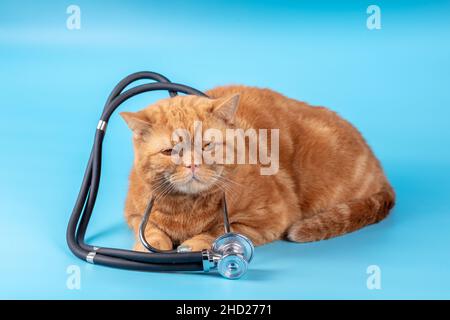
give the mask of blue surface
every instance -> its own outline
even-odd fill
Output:
[[[76,1],[82,12],[81,29],[69,31],[66,27],[68,1],[0,1],[0,227],[0,298],[293,298],[356,298],[360,299],[407,298],[450,298],[450,147],[450,61],[449,1],[376,1],[382,11],[382,29],[369,31],[366,27],[368,1],[348,1],[337,3],[330,1],[231,1],[203,2],[171,1],[170,5],[155,1],[111,2]],[[248,276],[240,281],[227,281],[214,275],[146,273],[124,271],[89,265],[75,258],[68,250],[65,241],[65,229],[83,174],[96,124],[105,99],[117,81],[127,74],[141,70],[159,71],[176,81],[204,90],[220,84],[239,83],[272,88],[294,98],[330,107],[354,123],[363,133],[381,160],[398,194],[398,203],[392,215],[382,223],[339,238],[313,244],[274,243],[258,248]],[[103,177],[97,205],[88,234],[91,243],[130,248],[134,238],[123,222],[122,212],[132,154],[129,130],[116,115],[110,123],[105,144]],[[368,290],[366,268],[374,264],[382,269],[382,290]],[[75,264],[81,269],[81,290],[68,290],[66,268]],[[147,94],[127,102],[120,110],[138,110],[163,95]]]

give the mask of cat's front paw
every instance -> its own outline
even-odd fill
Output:
[[[197,251],[201,251],[205,249],[211,249],[212,243],[212,242],[202,239],[194,239],[194,238],[188,240],[184,242],[178,247],[177,251],[182,252]]]
[[[147,239],[147,242],[153,247],[159,250],[172,250],[173,246],[172,242],[168,239],[152,237],[152,238]],[[148,252],[148,249],[144,247],[144,245],[139,241],[137,241],[134,246],[133,249],[134,251],[147,252]]]

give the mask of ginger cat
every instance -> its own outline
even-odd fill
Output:
[[[162,100],[137,113],[121,112],[122,116],[133,132],[133,139],[135,158],[131,172],[129,190],[125,207],[125,217],[137,236],[140,222],[146,206],[151,196],[157,198],[145,233],[148,241],[152,246],[166,251],[182,245],[184,249],[195,251],[210,248],[214,239],[223,233],[222,200],[225,192],[228,207],[231,229],[248,237],[258,246],[281,238],[297,242],[308,242],[326,239],[347,233],[384,219],[394,205],[395,195],[378,161],[361,135],[352,125],[324,107],[315,107],[286,97],[271,90],[242,86],[224,86],[206,92],[209,98],[194,96],[179,96]],[[194,134],[193,121],[201,121],[203,129],[214,128],[223,131],[230,128],[279,129],[279,171],[272,175],[261,175],[261,164],[212,164],[174,163],[171,156],[176,141],[171,141],[174,130],[184,128]],[[204,141],[203,150],[217,148],[215,141]],[[134,250],[145,251],[138,239]]]

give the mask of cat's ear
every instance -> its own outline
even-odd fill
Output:
[[[235,94],[230,97],[223,98],[215,100],[215,104],[212,110],[213,114],[218,117],[222,119],[226,122],[232,124],[234,121],[235,116],[239,103],[240,96],[239,94]]]
[[[147,118],[143,115],[137,112],[136,113],[132,112],[121,112],[120,114],[125,121],[129,127],[133,132],[135,138],[140,139],[138,138],[143,138],[149,134],[151,130],[151,124],[149,123]]]

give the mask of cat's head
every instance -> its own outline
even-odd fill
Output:
[[[161,100],[145,109],[137,112],[121,112],[122,116],[132,131],[135,157],[135,171],[154,191],[155,195],[163,195],[173,193],[193,195],[219,189],[226,180],[227,166],[222,163],[206,163],[202,161],[198,163],[202,156],[198,156],[199,151],[213,155],[218,150],[225,150],[224,141],[217,141],[213,138],[205,138],[198,141],[198,136],[195,145],[196,133],[211,129],[222,132],[225,138],[225,129],[233,127],[239,100],[238,95],[217,99],[188,95]],[[179,147],[189,139],[192,147],[189,153]],[[183,131],[190,136],[180,135]],[[197,151],[197,159],[193,157]]]

